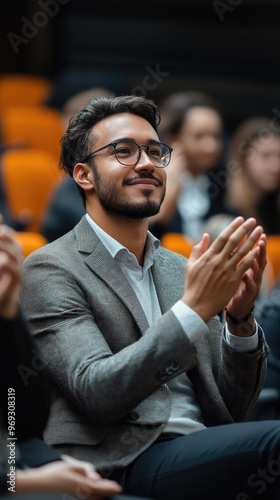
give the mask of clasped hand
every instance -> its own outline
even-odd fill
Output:
[[[198,244],[194,246],[185,269],[185,279],[184,294],[182,300],[200,315],[202,319],[206,322],[214,315],[226,308],[233,317],[244,317],[253,306],[261,285],[263,271],[266,265],[266,237],[261,226],[258,226],[254,218],[250,218],[244,221],[243,217],[238,217],[221,233],[210,246],[210,237],[208,233],[204,233]]]
[[[2,218],[0,214],[0,315],[8,319],[16,316],[18,309],[18,302],[22,278],[22,270],[23,258],[21,246],[15,239],[13,230],[2,223]]]

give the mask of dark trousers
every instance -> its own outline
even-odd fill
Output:
[[[134,494],[154,498],[158,500],[263,500],[280,500],[280,420],[237,423],[213,427],[184,436],[162,439],[155,442],[149,449],[145,451],[131,464],[124,469],[113,472],[112,478],[118,481],[122,486],[126,494]]]

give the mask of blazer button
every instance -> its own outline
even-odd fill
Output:
[[[163,381],[167,380],[168,376],[165,370],[163,370],[157,374],[158,381],[159,380]]]
[[[130,419],[134,421],[138,420],[140,416],[138,412],[134,410],[130,412],[129,417]]]
[[[180,364],[177,362],[173,362],[166,368],[166,372],[168,375],[172,375],[172,374],[177,372],[180,368]]]

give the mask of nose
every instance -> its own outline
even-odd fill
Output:
[[[218,151],[219,147],[219,141],[214,137],[207,137],[209,138],[205,138],[204,145],[204,149],[205,153],[211,154],[215,154]]]
[[[155,168],[154,164],[149,156],[146,151],[144,147],[140,147],[140,156],[139,160],[136,165],[135,164],[134,170],[138,171],[141,170],[146,170],[153,171],[156,169]]]

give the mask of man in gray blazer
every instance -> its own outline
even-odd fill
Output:
[[[33,253],[25,260],[22,305],[52,384],[50,417],[43,438],[62,453],[93,462],[102,475],[119,480],[125,492],[154,497],[159,500],[189,500],[210,498],[243,500],[279,498],[280,457],[280,425],[277,421],[245,422],[256,401],[264,382],[268,349],[262,329],[254,320],[253,308],[266,262],[266,237],[254,219],[236,218],[210,246],[208,233],[194,247],[189,260],[160,246],[160,242],[148,231],[149,217],[157,213],[165,194],[166,170],[173,149],[159,141],[157,127],[160,119],[156,105],[143,97],[122,96],[94,99],[73,118],[62,140],[61,165],[74,177],[84,201],[86,213],[72,231]],[[226,307],[225,324],[221,324],[218,313]]]

